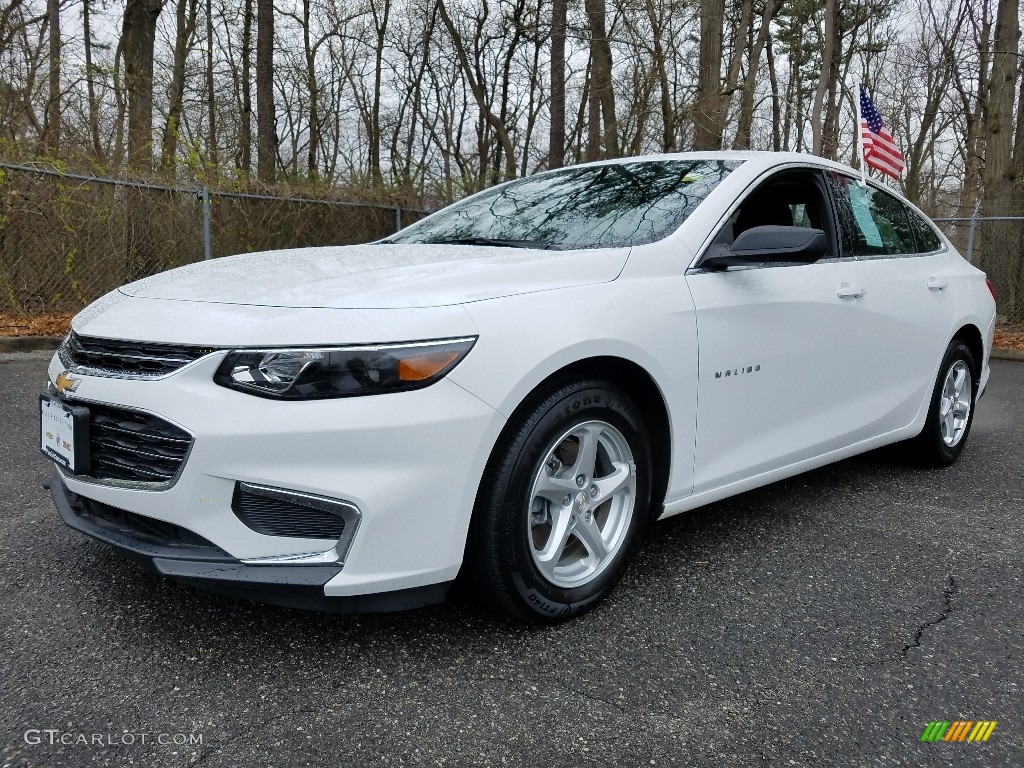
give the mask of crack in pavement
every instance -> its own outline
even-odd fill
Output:
[[[920,648],[923,634],[928,628],[936,626],[944,621],[953,610],[952,599],[959,591],[959,587],[953,576],[949,574],[947,587],[943,590],[944,606],[937,618],[922,624],[916,630],[913,642],[904,646],[901,652],[901,657],[906,658],[910,650],[914,648]]]

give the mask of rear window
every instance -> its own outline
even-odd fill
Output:
[[[839,218],[843,234],[845,255],[859,257],[912,254],[917,252],[915,240],[906,208],[897,198],[872,186],[863,186],[847,176],[832,172],[830,186],[836,196],[840,212]]]
[[[914,211],[908,209],[907,213],[914,235],[918,252],[923,253],[929,253],[937,251],[942,248],[942,242],[932,225],[927,222]]]
[[[545,173],[488,190],[455,204],[395,235],[386,242],[405,243],[444,243],[493,240],[497,244],[521,242],[554,249],[579,249],[629,246],[658,241],[677,229],[702,201],[742,161],[726,160],[643,161],[567,169]]]

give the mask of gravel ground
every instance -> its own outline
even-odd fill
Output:
[[[979,406],[969,446],[956,467],[936,472],[898,466],[875,452],[654,525],[637,561],[611,599],[587,616],[555,628],[533,629],[507,624],[463,600],[406,614],[345,617],[301,613],[210,595],[160,579],[62,526],[42,485],[51,470],[37,452],[37,395],[44,378],[45,352],[0,356],[0,766],[392,766],[399,765],[1024,766],[1024,566],[1022,562],[1024,495],[1024,363],[995,362],[991,388]],[[929,720],[998,720],[988,743],[920,743]]]

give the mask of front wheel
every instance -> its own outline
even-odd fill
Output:
[[[651,458],[646,428],[636,405],[622,391],[602,381],[586,380],[552,386],[517,413],[491,459],[476,505],[467,554],[479,593],[490,606],[514,618],[531,623],[551,623],[584,612],[609,593],[619,579],[649,517]]]
[[[951,464],[959,457],[965,446],[973,420],[977,385],[976,366],[972,353],[966,344],[959,339],[954,339],[947,348],[934,387],[928,415],[921,433],[907,444],[911,459],[928,466],[942,467]]]

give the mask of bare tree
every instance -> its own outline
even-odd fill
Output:
[[[85,79],[87,91],[89,128],[93,151],[96,158],[103,163],[105,156],[100,137],[99,123],[100,119],[95,87],[96,70],[93,61],[93,47],[91,27],[91,15],[90,6],[92,0],[83,0],[82,16],[83,22],[83,40],[85,71]]]
[[[516,178],[516,155],[507,127],[493,110],[488,102],[483,83],[470,61],[460,35],[449,14],[443,0],[437,0],[436,6],[440,18],[449,34],[465,79],[469,86],[478,108],[480,119],[492,128],[504,150],[505,158],[505,179]]]
[[[839,9],[838,0],[826,0],[824,11],[824,22],[822,66],[814,96],[814,100],[810,118],[812,133],[812,152],[817,155],[822,155],[824,146],[823,125],[823,115],[827,92],[835,93],[835,83],[838,76],[835,60],[840,27],[838,15]]]
[[[44,133],[44,143],[50,152],[56,154],[60,149],[61,98],[61,31],[60,4],[59,0],[47,0],[47,21],[49,29],[48,100]]]
[[[736,134],[733,143],[733,149],[749,149],[754,109],[755,90],[760,64],[761,55],[769,41],[770,25],[776,8],[775,0],[765,0],[755,40],[749,51],[747,70],[742,86]],[[775,96],[774,67],[770,64],[769,69],[773,87],[773,97]]]
[[[175,167],[178,140],[180,133],[185,85],[185,68],[187,57],[193,46],[195,37],[197,10],[197,0],[176,0],[176,32],[173,52],[172,73],[168,96],[168,109],[162,139],[161,169],[166,172],[172,171]]]
[[[985,157],[983,206],[987,216],[1010,215],[1018,183],[1017,169],[1013,161],[1013,116],[1017,93],[1016,82],[1018,74],[1019,0],[997,0],[997,11],[990,77],[987,86],[985,121]],[[980,266],[1005,278],[1017,274],[1022,256],[1020,228],[1016,222],[996,222],[986,233]],[[1017,296],[1017,280],[1003,279],[1002,284],[1010,290],[1001,297],[1003,311],[1015,309],[1024,296]]]
[[[276,125],[276,116],[274,96],[274,66],[273,62],[274,40],[274,13],[273,0],[256,0],[257,29],[255,86],[257,106],[257,172],[260,180],[266,183],[272,183],[276,176],[278,143]]]
[[[720,127],[722,123],[720,112],[722,105],[722,88],[721,61],[723,28],[725,7],[723,0],[700,0],[700,27],[699,70],[696,101],[694,105],[694,150],[712,150],[721,148],[722,138]]]
[[[612,54],[606,26],[605,0],[583,0],[590,30],[591,62],[591,121],[596,123],[598,112],[604,124],[603,141],[603,157],[615,157],[619,155],[615,98],[612,76],[613,68]]]
[[[127,140],[129,165],[139,169],[149,169],[152,165],[153,127],[152,129],[154,51],[157,20],[163,7],[163,0],[127,0],[124,16],[120,45],[124,61],[124,77],[127,96],[128,126]]]
[[[242,38],[240,55],[241,59],[240,94],[240,108],[238,139],[237,165],[246,175],[251,174],[252,170],[251,150],[252,146],[252,91],[251,87],[252,55],[252,29],[254,21],[253,0],[244,0]]]
[[[216,169],[218,164],[217,147],[217,132],[216,99],[214,67],[214,38],[213,7],[212,0],[206,0],[206,96],[208,137],[207,144],[207,162],[210,167]]]
[[[550,119],[548,168],[562,168],[565,156],[565,111],[566,107],[565,78],[566,70],[565,50],[567,23],[567,0],[552,0],[551,23],[550,103]]]

